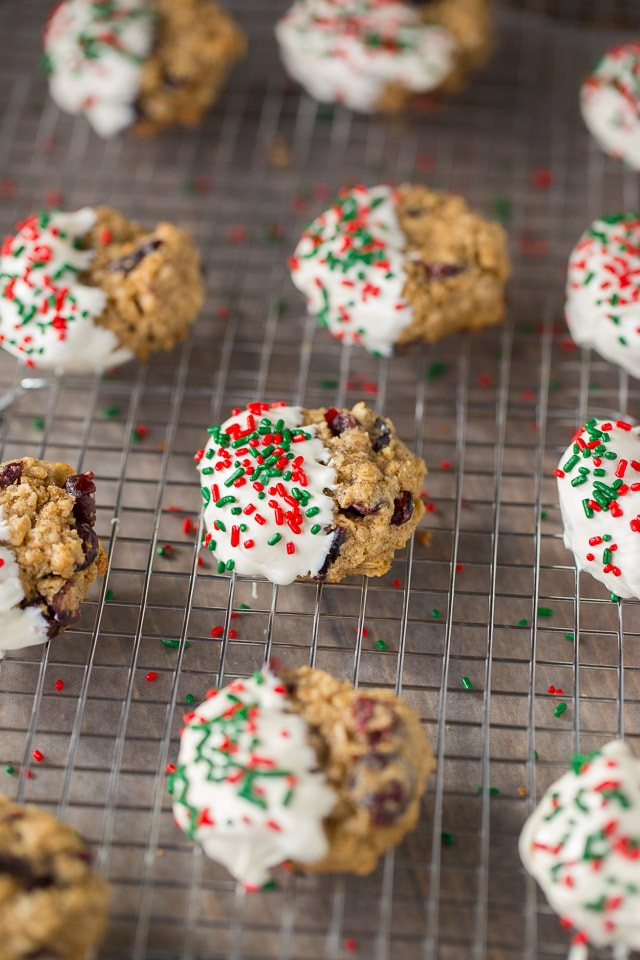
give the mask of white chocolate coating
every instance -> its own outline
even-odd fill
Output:
[[[586,957],[585,940],[598,947],[612,946],[616,958],[626,957],[627,949],[640,949],[640,914],[638,896],[640,889],[640,764],[623,741],[613,741],[589,756],[574,756],[573,767],[549,788],[522,830],[519,847],[523,864],[539,883],[553,909],[577,930],[572,958]]]
[[[640,428],[625,421],[593,419],[581,428],[563,455],[555,472],[558,482],[559,499],[564,526],[564,544],[573,551],[578,568],[587,571],[615,594],[622,597],[640,597]]]
[[[61,109],[74,114],[83,113],[100,136],[109,137],[131,125],[136,118],[134,105],[138,95],[142,65],[151,50],[153,39],[153,15],[147,0],[63,0],[55,10],[45,30],[44,47],[50,73],[49,86],[51,96]]]
[[[321,860],[329,847],[322,823],[335,804],[337,797],[327,783],[308,738],[308,726],[302,718],[291,712],[286,690],[272,672],[265,668],[249,679],[235,682],[219,691],[210,691],[206,700],[185,717],[177,768],[169,783],[176,823],[193,839],[201,844],[207,856],[224,864],[232,875],[250,888],[258,888],[269,879],[269,869],[289,859],[309,864]]]
[[[633,41],[615,46],[607,51],[584,82],[581,89],[581,110],[586,126],[606,153],[623,160],[635,169],[640,170],[640,42]]]
[[[14,555],[10,549],[1,545],[7,538],[7,529],[5,524],[0,521],[0,660],[7,650],[15,650],[47,642],[48,623],[40,610],[33,606],[22,608],[19,605],[25,597],[19,574],[19,568]]]
[[[404,267],[405,236],[399,225],[395,212],[396,202],[394,191],[387,186],[357,187],[343,191],[331,207],[313,221],[303,234],[289,263],[293,284],[306,295],[308,309],[332,335],[348,343],[358,343],[374,354],[389,356],[400,333],[412,320],[412,307],[402,294],[407,277]]]
[[[134,354],[122,347],[112,331],[93,322],[105,308],[106,296],[102,290],[79,282],[77,276],[90,265],[94,255],[92,251],[78,249],[75,243],[89,231],[96,221],[95,211],[87,207],[71,213],[43,213],[22,223],[16,235],[5,240],[0,257],[0,345],[30,367],[51,368],[69,372],[100,371],[128,361]]]
[[[454,38],[444,27],[422,23],[418,11],[409,4],[392,0],[297,0],[276,26],[276,34],[285,68],[314,98],[322,102],[342,102],[353,110],[368,112],[376,110],[386,88],[392,85],[417,93],[435,89],[453,69],[456,47]]]
[[[234,570],[241,575],[265,577],[276,584],[289,584],[299,576],[316,576],[321,569],[333,540],[333,500],[323,491],[335,484],[335,471],[327,462],[330,454],[311,426],[301,427],[301,408],[250,403],[245,411],[236,411],[224,424],[209,429],[214,432],[204,451],[197,454],[205,507],[205,545],[213,551],[219,562],[219,571]],[[237,437],[246,439],[234,446]]]
[[[567,280],[566,318],[572,337],[579,345],[593,348],[608,361],[619,365],[636,377],[640,377],[640,215],[631,213],[609,215],[595,220],[583,234],[570,256]]]

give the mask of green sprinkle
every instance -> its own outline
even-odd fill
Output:
[[[238,606],[240,606],[240,609],[248,610],[252,608],[249,605],[242,603]]]
[[[315,516],[320,512],[320,508],[318,507],[311,507],[305,511],[305,516],[306,516],[310,518]]]
[[[225,565],[225,569],[229,572],[233,570],[235,565],[235,560],[231,559],[227,561]]]
[[[537,761],[539,760],[539,756],[537,751],[534,751],[534,760]]]
[[[575,638],[574,632],[568,631],[564,633],[564,635],[565,639],[570,640],[568,641],[574,642]]]
[[[610,595],[610,601],[616,603],[620,600],[619,596],[612,592]]]
[[[109,602],[113,600],[114,595],[112,590],[108,588],[105,592],[105,602]]]
[[[320,380],[320,386],[325,389],[333,389],[337,387],[338,382],[335,380]]]
[[[103,415],[106,419],[112,419],[118,416],[121,412],[119,407],[115,406],[104,408]]]
[[[12,775],[14,773],[14,769],[16,769],[11,765],[10,764],[5,766],[5,771],[8,775]]]
[[[567,709],[567,705],[564,701],[557,704],[554,710],[554,717],[558,717],[562,716]]]
[[[276,545],[282,538],[280,534],[276,532],[267,542],[269,546],[271,546]]]
[[[527,627],[529,624],[528,619],[524,618],[520,620],[519,620],[517,624],[517,626],[522,627]]]
[[[430,364],[427,370],[426,377],[427,380],[432,381],[438,378],[445,372],[446,368],[446,364],[439,361],[437,361]]]
[[[378,649],[381,650],[386,650],[387,648],[387,644],[382,640],[377,640],[375,644]]]
[[[223,561],[219,561],[217,567],[217,572],[220,574],[225,572],[225,564]]]
[[[209,489],[205,487],[201,487],[201,492],[205,505],[208,505],[211,499],[211,494]]]
[[[496,195],[493,200],[492,206],[494,215],[501,223],[505,224],[509,222],[511,218],[511,212],[512,208],[510,199],[503,195]]]
[[[195,700],[195,696],[189,693],[185,695],[185,702],[188,704],[192,704]]]
[[[550,617],[553,615],[553,611],[551,608],[543,607],[538,607],[537,610],[538,616],[545,617]]]
[[[499,788],[495,787],[490,787],[489,790],[490,795],[496,795],[500,793],[500,792]]]
[[[236,498],[232,495],[227,495],[222,497],[217,501],[215,503],[216,508],[220,508],[226,505],[226,504],[236,502]]]
[[[180,647],[181,641],[176,639],[162,638],[161,639],[162,644],[171,649],[176,649]],[[189,648],[190,644],[187,640],[184,646],[185,646],[185,650]]]
[[[168,552],[166,548],[163,546],[159,546],[156,551],[157,555],[162,557],[166,556]]]
[[[451,846],[455,844],[455,838],[450,832],[443,831],[441,834],[441,841],[444,846]]]
[[[442,615],[441,611],[434,607],[431,611],[431,616],[435,618],[440,618]]]
[[[320,532],[322,528],[320,524],[316,524],[311,527],[311,533],[314,535]]]
[[[273,891],[279,889],[278,883],[274,880],[268,880],[261,886],[261,891]]]
[[[541,510],[540,514],[540,518],[543,520],[547,519],[547,511],[545,510]]]
[[[471,681],[468,677],[464,676],[461,679],[461,681],[462,687],[466,690],[471,690],[473,689],[473,685]]]
[[[40,430],[44,429],[45,421],[41,418],[34,418],[32,422],[33,429]]]

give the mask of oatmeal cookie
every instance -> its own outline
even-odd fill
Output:
[[[399,346],[418,340],[434,341],[462,329],[478,330],[504,321],[504,285],[511,271],[504,228],[470,209],[463,197],[433,191],[424,186],[405,184],[395,189],[385,186],[368,187],[360,186],[343,190],[333,204],[307,227],[289,263],[293,282],[306,296],[309,310],[332,335],[348,343],[358,343],[374,354],[388,356]]]
[[[617,419],[608,420],[592,418],[577,431],[554,472],[557,479],[560,506],[564,525],[564,544],[573,551],[577,567],[588,572],[617,596],[640,598],[640,428],[625,420]]]
[[[98,2],[91,0],[62,0],[53,13],[45,30],[44,46],[51,95],[60,108],[74,114],[83,113],[100,136],[109,137],[129,127],[148,136],[174,124],[190,126],[198,122],[216,98],[234,62],[245,52],[245,39],[230,16],[218,5],[208,0],[113,0]]]
[[[137,355],[141,359],[155,349],[169,349],[184,337],[203,300],[204,293],[198,254],[187,232],[164,222],[149,231],[109,207],[84,208],[71,213],[43,212],[18,225],[16,235],[5,239],[0,256],[0,345],[31,367],[48,367],[64,372],[100,371],[122,364]]]
[[[262,576],[282,585],[306,576],[335,583],[350,575],[381,576],[388,570],[396,550],[403,548],[425,512],[420,495],[426,466],[400,441],[390,420],[357,403],[351,410],[325,409],[307,410],[282,404],[251,403],[244,411],[237,409],[225,423],[208,428],[211,436],[206,448],[197,452],[205,509],[205,545],[216,554],[219,572],[234,570],[241,575]]]
[[[206,700],[185,718],[177,767],[169,783],[177,825],[250,889],[257,889],[269,879],[269,869],[290,860],[300,869],[370,874],[384,851],[398,844],[415,825],[433,758],[416,713],[388,690],[355,690],[349,682],[337,680],[323,671],[305,667],[277,673],[267,667],[247,680],[235,681],[220,691],[210,690]]]
[[[81,603],[94,580],[106,572],[107,560],[103,546],[94,531],[96,515],[93,473],[78,474],[67,464],[24,458],[0,464],[0,619],[3,625],[0,640],[0,656],[7,650],[38,644],[52,638],[79,618]]]
[[[97,945],[105,930],[109,894],[107,884],[97,876],[91,867],[91,855],[83,841],[74,829],[32,806],[19,806],[0,795],[0,954],[0,960],[84,960],[89,950]]]
[[[421,5],[399,0],[297,0],[275,27],[283,64],[288,72],[312,96],[320,102],[339,102],[359,112],[396,111],[406,106],[414,95],[456,89],[463,85],[470,70],[484,63],[490,49],[492,32],[491,8],[488,0],[447,0]]]
[[[606,153],[625,162],[634,169],[640,170],[640,41],[635,40],[611,47],[598,61],[591,73],[582,84],[580,98],[582,116],[588,129]]]
[[[640,950],[640,920],[638,894],[638,862],[640,843],[640,764],[623,741],[616,740],[587,755],[574,754],[570,770],[551,785],[523,828],[520,839],[520,856],[527,871],[538,881],[551,906],[562,917],[563,926],[575,929],[574,944],[591,944],[594,948],[612,947],[614,957],[626,958],[629,950]],[[572,956],[587,956],[587,946],[583,947]]]
[[[567,276],[565,316],[572,337],[578,345],[592,348],[607,360],[624,368],[633,376],[640,377],[640,287],[638,280],[640,273],[640,213],[627,212],[610,214],[595,219],[584,232],[570,255]]]

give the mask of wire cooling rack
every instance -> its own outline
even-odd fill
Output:
[[[101,958],[280,960],[359,957],[380,960],[528,960],[564,957],[568,937],[519,865],[516,849],[518,830],[544,788],[564,770],[572,751],[593,749],[617,735],[640,738],[637,603],[613,604],[598,584],[577,574],[562,539],[552,471],[574,428],[587,415],[640,414],[638,387],[596,356],[572,349],[561,320],[566,254],[590,219],[603,211],[638,207],[638,176],[602,155],[582,127],[577,108],[578,83],[596,56],[622,34],[503,8],[495,57],[467,90],[441,108],[425,103],[409,118],[367,118],[314,104],[286,80],[279,66],[271,28],[285,0],[237,0],[229,5],[250,36],[250,52],[207,121],[195,131],[168,133],[156,141],[98,140],[85,124],[55,110],[39,72],[40,32],[49,4],[38,0],[4,0],[0,7],[0,219],[3,230],[37,207],[109,203],[148,224],[164,217],[191,229],[202,251],[209,286],[206,305],[190,339],[173,353],[130,364],[107,377],[25,380],[10,356],[0,357],[0,395],[10,400],[0,423],[1,458],[25,455],[58,459],[97,473],[100,533],[110,550],[109,574],[92,591],[78,625],[49,646],[8,655],[0,670],[0,791],[53,810],[76,825],[96,846],[98,867],[114,887],[112,920]],[[365,685],[384,685],[399,691],[423,718],[438,761],[417,830],[367,878],[278,876],[278,891],[248,896],[187,842],[172,824],[165,783],[185,705],[214,685],[251,672],[271,653],[291,665],[311,663]],[[285,588],[218,576],[209,554],[198,560],[198,485],[192,458],[209,424],[225,418],[230,408],[257,398],[316,406],[366,401],[393,418],[401,434],[429,463],[424,531],[381,579],[326,586],[299,583]],[[385,361],[339,345],[307,319],[284,262],[303,226],[342,184],[406,179],[464,193],[474,205],[508,223],[514,266],[507,325],[472,338],[462,336]]]

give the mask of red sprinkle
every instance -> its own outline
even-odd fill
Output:
[[[183,521],[182,525],[182,529],[183,533],[188,534],[192,531],[192,523],[191,519],[187,517]]]
[[[216,626],[210,630],[211,636],[214,638],[218,638],[222,636],[224,631],[223,626]]]
[[[490,387],[492,384],[492,377],[488,374],[484,373],[484,374],[479,375],[477,382],[478,386],[483,387]]]
[[[535,186],[541,189],[546,189],[550,187],[553,182],[553,174],[546,168],[537,168],[532,173],[532,181]]]
[[[353,952],[357,950],[357,943],[355,939],[351,938],[347,938],[344,942],[344,948],[348,951]]]
[[[176,766],[172,763],[168,763],[166,766],[166,771],[168,774],[172,774],[176,772]]]
[[[58,679],[57,681],[56,679],[54,686],[57,691],[61,691],[64,687],[64,681],[60,679]]]
[[[158,675],[156,671],[150,671],[146,676],[146,681],[149,682],[153,682],[157,679]]]
[[[40,750],[35,749],[32,753],[33,760],[39,763],[43,761],[44,757],[44,756]]]

